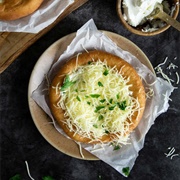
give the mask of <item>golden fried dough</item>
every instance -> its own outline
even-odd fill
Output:
[[[44,0],[0,0],[0,20],[13,20],[20,19],[18,18],[24,17],[32,13],[39,8],[39,7],[43,1]]]

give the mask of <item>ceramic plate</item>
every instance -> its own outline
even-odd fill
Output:
[[[32,92],[37,88],[44,78],[44,72],[48,72],[50,66],[51,66],[52,62],[57,60],[60,55],[64,52],[73,39],[75,37],[76,33],[72,33],[72,34],[66,36],[57,41],[50,46],[41,56],[37,62],[32,72],[29,83],[28,94],[28,98],[30,111],[34,122],[37,128],[42,135],[50,144],[63,153],[70,156],[77,158],[82,159],[81,154],[80,156],[79,146],[72,140],[68,139],[62,135],[56,130],[51,122],[51,120],[48,116],[35,102],[31,97]],[[133,43],[127,39],[117,34],[111,32],[105,31],[103,31],[106,35],[114,41],[118,46],[124,50],[128,51],[135,56],[154,73],[154,71],[152,66],[150,62],[144,53]],[[87,151],[83,149],[83,154],[85,158],[85,160],[98,160],[98,158],[91,154]]]

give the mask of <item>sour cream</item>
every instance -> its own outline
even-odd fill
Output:
[[[152,13],[155,8],[157,3],[162,3],[163,0],[123,0],[124,17],[127,22],[131,25],[135,27],[143,23],[145,18],[146,17]]]

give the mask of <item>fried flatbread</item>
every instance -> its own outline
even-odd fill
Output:
[[[44,0],[0,0],[0,20],[15,20],[26,16],[32,13],[39,8],[39,7],[43,1]]]
[[[78,60],[77,62],[77,57],[74,57],[67,62],[64,66],[60,68],[58,73],[55,76],[50,86],[49,93],[50,108],[53,116],[58,123],[64,131],[68,136],[76,141],[86,143],[92,143],[107,142],[111,141],[111,137],[115,134],[112,133],[104,135],[98,140],[100,141],[92,141],[93,137],[91,138],[84,137],[81,135],[70,130],[67,125],[65,121],[66,121],[64,115],[64,110],[60,108],[57,108],[56,104],[58,103],[61,97],[60,96],[53,87],[56,87],[58,83],[60,87],[61,86],[62,86],[66,75],[71,73],[75,69],[79,66],[80,66],[84,65],[93,60],[94,61],[106,61],[108,66],[112,68],[112,67],[116,66],[117,70],[121,70],[120,71],[123,77],[128,78],[129,78],[129,80],[128,84],[132,84],[129,88],[133,93],[133,97],[139,100],[139,111],[134,113],[131,119],[133,123],[131,124],[129,130],[125,133],[128,134],[134,130],[139,123],[142,117],[145,107],[146,102],[144,86],[143,85],[141,79],[134,68],[128,63],[119,57],[103,51],[93,50],[94,51],[84,52],[83,53],[78,55]],[[86,119],[83,120],[86,121]]]

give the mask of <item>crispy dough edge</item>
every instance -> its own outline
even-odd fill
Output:
[[[146,101],[144,86],[143,85],[141,79],[134,68],[128,63],[119,57],[103,51],[99,51],[95,50],[93,51],[89,51],[89,53],[85,52],[79,55],[78,60],[78,65],[82,65],[86,64],[93,59],[96,61],[100,59],[101,60],[106,60],[108,66],[112,67],[116,66],[119,71],[121,68],[121,73],[126,77],[130,76],[130,80],[128,84],[133,84],[133,86],[129,89],[133,92],[133,96],[139,99],[140,107],[141,109],[137,119],[137,113],[135,113],[132,119],[133,123],[130,127],[130,132],[127,132],[128,134],[134,130],[137,126],[142,118],[145,107]],[[60,126],[68,136],[76,141],[86,143],[90,143],[109,142],[111,139],[111,135],[105,135],[101,138],[99,142],[91,142],[92,140],[88,138],[85,138],[77,134],[74,134],[74,132],[70,132],[69,129],[63,121],[64,121],[64,111],[60,108],[54,107],[56,106],[53,105],[58,103],[60,96],[56,95],[54,89],[50,88],[49,92],[50,108],[53,115],[56,120]],[[50,87],[55,86],[56,86],[56,84],[60,82],[60,87],[63,83],[65,75],[72,72],[76,66],[76,57],[75,57],[71,59],[62,67],[61,67],[59,71],[54,78],[52,82]]]
[[[11,7],[8,2],[7,1],[7,0],[4,3],[0,4],[0,20],[14,20],[27,16],[31,14],[39,8],[43,1],[44,0],[24,0],[22,4],[15,6],[13,7],[15,8],[11,8],[12,4]],[[4,10],[4,6],[5,8],[7,10]],[[13,3],[15,2],[10,2]]]

